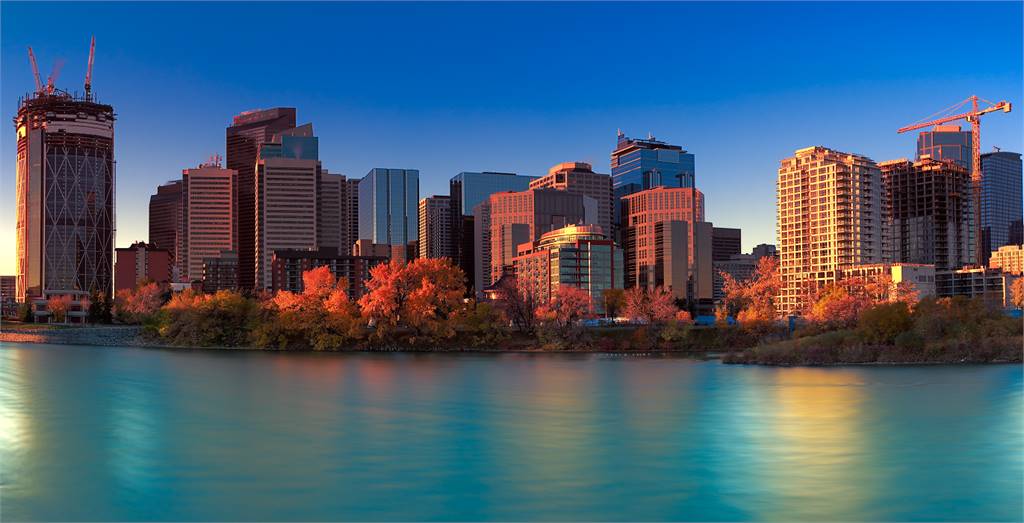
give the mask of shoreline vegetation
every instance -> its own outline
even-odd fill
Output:
[[[444,259],[418,259],[407,264],[391,263],[375,266],[366,284],[367,292],[356,302],[347,297],[348,284],[323,267],[304,272],[302,293],[282,291],[271,296],[247,297],[232,291],[204,294],[187,291],[173,295],[156,283],[141,283],[136,289],[121,291],[114,300],[93,299],[89,306],[90,323],[119,325],[75,328],[57,325],[3,324],[0,341],[173,348],[295,351],[595,353],[626,356],[661,355],[722,359],[723,363],[792,366],[863,364],[983,363],[1021,362],[1024,355],[1022,321],[986,307],[981,301],[958,298],[918,298],[910,289],[882,280],[847,280],[819,289],[807,297],[809,305],[794,330],[776,317],[774,302],[780,282],[774,260],[765,257],[751,279],[741,282],[725,277],[725,299],[717,311],[715,325],[694,325],[688,310],[665,290],[615,289],[604,292],[601,300],[608,316],[627,319],[626,325],[598,319],[589,292],[563,285],[544,304],[507,277],[491,302],[464,299],[463,273]]]

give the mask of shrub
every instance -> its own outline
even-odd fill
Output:
[[[913,321],[907,304],[903,302],[894,302],[875,305],[863,311],[860,316],[858,323],[859,331],[865,341],[873,343],[891,344],[898,335],[913,328]]]

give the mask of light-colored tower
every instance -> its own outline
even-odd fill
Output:
[[[882,262],[881,174],[875,162],[864,156],[836,151],[819,146],[797,150],[794,156],[781,161],[777,182],[777,234],[782,282],[782,292],[776,304],[779,314],[788,314],[804,308],[806,297],[817,288],[836,280],[841,268],[858,264]]]
[[[441,195],[420,199],[418,213],[419,229],[418,258],[452,258],[451,245],[451,214],[450,197]]]
[[[529,185],[529,189],[552,188],[593,198],[597,204],[597,215],[595,220],[592,224],[600,226],[608,235],[612,231],[613,205],[612,176],[605,174],[594,173],[590,164],[581,162],[564,162],[550,168],[548,174],[531,181]]]
[[[235,232],[235,184],[237,180],[237,170],[222,168],[219,162],[210,162],[191,169],[183,169],[182,188],[182,239],[180,243],[180,252],[175,256],[180,270],[180,279],[186,282],[203,280],[203,263],[205,258],[215,258],[225,251],[234,251],[237,247]]]

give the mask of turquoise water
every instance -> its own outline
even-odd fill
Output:
[[[4,520],[827,520],[1020,520],[1024,509],[1024,386],[1020,365],[816,369],[744,367],[675,359],[618,358],[598,355],[300,354],[67,347],[5,343],[0,350],[0,474],[0,516]]]

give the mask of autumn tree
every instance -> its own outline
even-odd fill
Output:
[[[639,287],[633,287],[625,291],[624,297],[623,314],[633,322],[656,324],[664,323],[674,319],[678,311],[673,297],[670,292],[661,287],[649,291]]]
[[[403,332],[412,333],[412,343],[421,340],[436,341],[454,336],[454,330],[450,320],[461,304],[465,290],[463,273],[446,258],[438,259],[420,258],[404,265],[395,261],[375,266],[370,272],[371,278],[366,283],[368,291],[358,302],[363,316],[372,326],[374,340],[379,341],[390,339]]]
[[[592,298],[589,292],[571,285],[559,285],[551,300],[537,309],[536,315],[541,322],[559,329],[565,329],[573,326],[593,314],[593,307]]]
[[[515,329],[522,333],[531,334],[535,332],[537,319],[536,313],[540,304],[535,294],[529,289],[519,284],[515,277],[505,277],[498,281],[496,302],[509,320]]]
[[[777,316],[775,308],[775,299],[781,291],[781,277],[778,270],[778,259],[769,255],[759,259],[753,275],[745,280],[739,280],[724,272],[720,273],[723,278],[724,306],[717,316],[732,316],[742,323],[751,322],[773,321]]]
[[[280,291],[262,304],[262,319],[252,334],[257,345],[281,348],[312,348],[316,350],[334,350],[351,344],[359,332],[358,313],[354,304],[349,299],[346,292],[347,280],[336,278],[328,266],[322,266],[303,272],[303,292]]]
[[[1019,309],[1024,308],[1024,277],[1018,277],[1013,282],[1011,286],[1011,298],[1014,306]]]
[[[135,324],[143,322],[157,312],[165,302],[167,298],[167,291],[164,287],[157,283],[151,281],[147,282],[140,282],[135,289],[121,289],[116,294],[113,310],[116,319],[123,323]]]
[[[67,315],[72,299],[69,295],[57,295],[50,297],[47,301],[47,309],[50,313],[54,322],[63,323],[67,321]]]
[[[212,295],[203,294],[190,290],[173,295],[156,316],[155,327],[151,327],[159,337],[172,344],[186,346],[219,346],[226,347],[247,346],[251,343],[250,336],[253,328],[259,321],[259,305],[253,300],[245,297],[234,291],[222,290]]]

